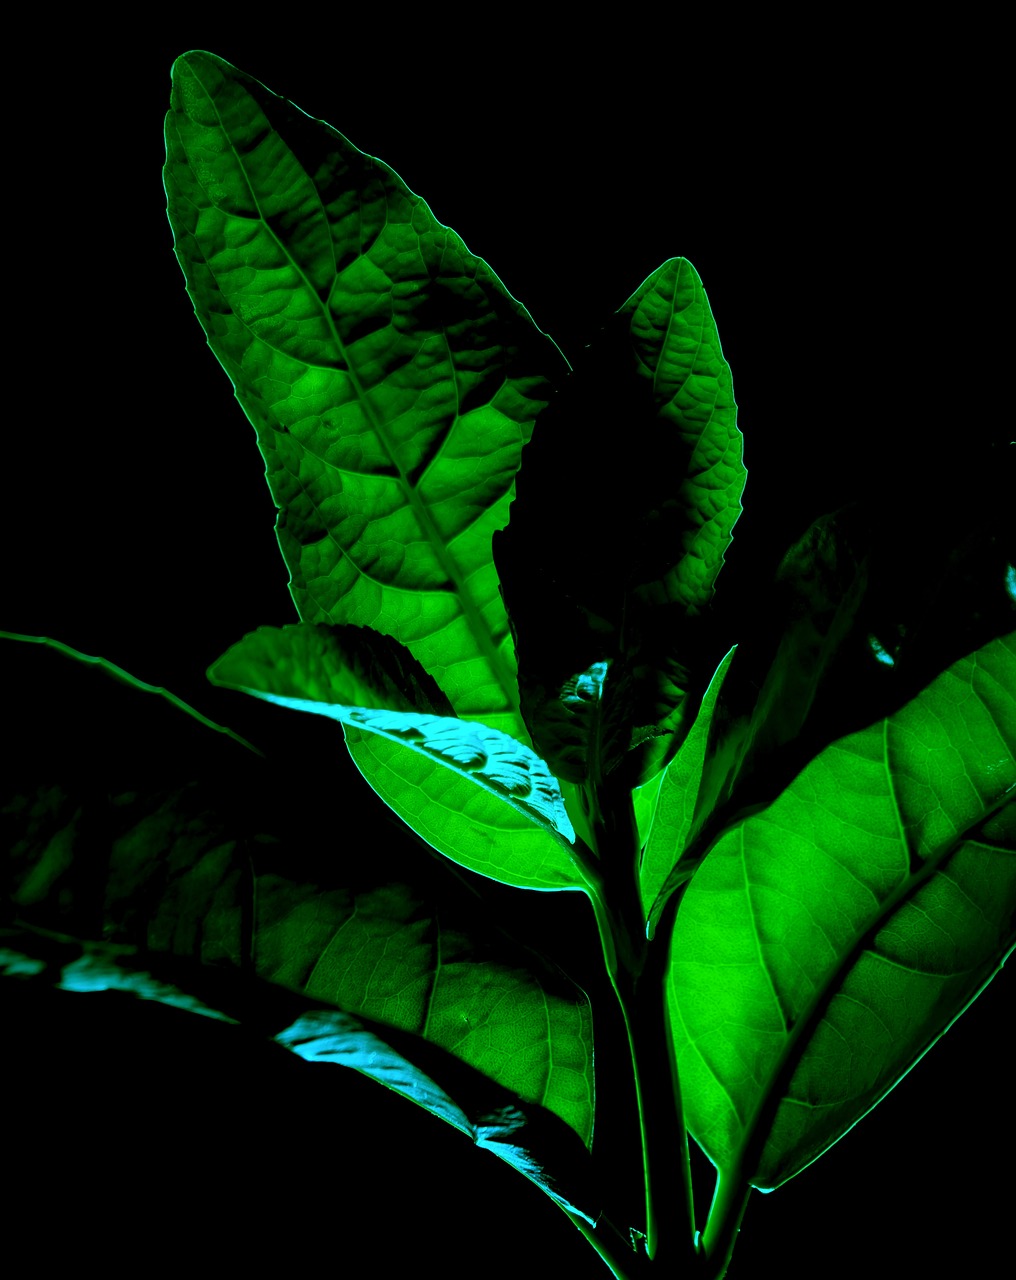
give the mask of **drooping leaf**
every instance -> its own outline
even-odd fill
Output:
[[[30,929],[0,928],[0,976],[80,993],[118,991],[230,1023],[245,1025],[309,1062],[322,1062],[351,1068],[389,1088],[464,1133],[478,1146],[505,1160],[572,1213],[594,1223],[597,1207],[589,1158],[575,1134],[547,1110],[520,1102],[517,1096],[431,1042],[262,981],[250,978],[242,989],[216,971],[123,945],[75,939]]]
[[[279,515],[278,535],[303,620],[369,626],[398,639],[437,681],[459,716],[476,718],[521,739],[513,647],[491,554],[491,536],[506,523],[519,454],[565,360],[490,270],[389,168],[210,53],[190,52],[174,65],[165,180],[176,249],[199,320],[255,429]]]
[[[354,761],[386,802],[429,843],[461,865],[515,886],[544,889],[584,887],[578,852],[569,845],[575,836],[557,783],[544,762],[521,743],[482,724],[410,711],[347,705],[338,700],[355,695],[359,686],[347,673],[346,631],[303,624],[284,628],[261,628],[231,648],[209,671],[211,681],[290,708],[328,716],[343,724]],[[372,736],[384,741],[367,743]]]
[[[709,602],[737,516],[745,475],[730,376],[701,280],[686,259],[672,259],[650,276],[594,342],[544,414],[524,456],[511,523],[495,540],[495,553],[518,645],[523,710],[538,749],[562,775],[578,781],[573,765],[587,754],[606,759],[607,771],[618,763],[616,752],[577,753],[569,734],[562,737],[561,692],[576,672],[611,663],[605,695],[622,703],[598,717],[597,728],[624,720],[635,728],[619,750],[637,749],[634,782],[652,778],[680,746],[709,673],[700,674],[702,640],[697,620]]]
[[[826,748],[775,802],[722,836],[709,852],[683,897],[674,930],[668,982],[670,1015],[689,1127],[723,1176],[772,1188],[800,1171],[839,1138],[892,1088],[992,977],[1014,944],[1016,911],[1016,635],[1009,635],[956,662],[912,701],[887,718]]]
[[[5,908],[32,926],[109,944],[140,956],[132,972],[169,955],[210,966],[216,986],[240,1002],[252,976],[290,984],[316,1003],[326,1002],[400,1029],[399,1054],[406,1059],[415,1040],[447,1050],[479,1073],[489,1072],[527,1114],[546,1107],[588,1141],[592,1120],[592,1043],[588,999],[558,971],[505,936],[476,896],[439,862],[386,848],[384,858],[361,856],[362,829],[343,827],[346,802],[327,763],[282,753],[268,761],[205,725],[147,686],[110,679],[104,666],[67,663],[74,651],[8,642],[7,668],[16,674],[7,719],[21,749],[2,781],[0,832],[7,855],[1,867]]]

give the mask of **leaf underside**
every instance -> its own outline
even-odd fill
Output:
[[[1016,741],[1016,637],[1010,634],[956,663],[895,714],[830,746],[766,809],[724,834],[709,852],[681,902],[673,939],[669,975],[669,1009],[689,1127],[722,1174],[736,1170],[762,1189],[777,1186],[809,1164],[884,1096],[992,977],[1013,945],[1016,907]]]
[[[528,747],[482,724],[405,709],[409,702],[388,696],[397,709],[386,709],[358,679],[352,665],[365,643],[372,650],[379,639],[396,649],[397,642],[357,629],[303,624],[282,628],[262,627],[235,645],[209,669],[210,680],[285,707],[330,717],[341,723],[354,761],[385,801],[425,840],[467,869],[518,887],[546,890],[585,887],[573,848],[574,834],[556,777]],[[400,671],[426,679],[405,650],[399,663]],[[348,705],[349,699],[363,694],[375,705]]]

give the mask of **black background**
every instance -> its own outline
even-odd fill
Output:
[[[23,179],[15,191],[21,286],[10,299],[18,336],[7,369],[15,397],[5,458],[7,585],[1,625],[101,654],[227,720],[232,703],[203,683],[205,666],[255,625],[294,621],[255,438],[195,322],[172,251],[161,186],[162,130],[172,58],[192,46],[211,48],[385,160],[457,230],[568,353],[667,256],[689,256],[707,287],[734,378],[750,478],[725,585],[751,608],[765,608],[760,584],[785,545],[816,516],[889,477],[911,496],[931,477],[970,491],[999,441],[1001,343],[992,336],[1001,240],[991,101],[970,41],[941,39],[931,57],[836,36],[795,35],[810,56],[722,57],[721,32],[654,31],[549,33],[531,22],[497,42],[433,12],[409,25],[382,8],[355,29],[341,16],[298,41],[271,30],[239,40],[200,22],[165,21],[157,38],[120,28],[65,30],[61,50],[38,60],[37,91],[22,107]],[[35,1205],[64,1205],[66,1229],[50,1246],[142,1267],[195,1253],[224,1267],[252,1257],[396,1277],[436,1256],[445,1277],[525,1270],[534,1278],[581,1266],[586,1247],[555,1208],[515,1173],[417,1109],[351,1073],[315,1068],[246,1042],[229,1028],[113,997],[9,995],[24,1126],[19,1171]],[[907,1270],[994,1272],[1011,1185],[1006,1150],[1012,1139],[1011,1070],[1000,1028],[1012,1018],[1012,975],[1005,975],[864,1124],[794,1183],[751,1205],[730,1275],[812,1276],[832,1265],[881,1277]],[[363,784],[337,751],[335,792],[358,813]],[[342,804],[345,835],[374,832]],[[59,1064],[59,1092],[37,1087]]]

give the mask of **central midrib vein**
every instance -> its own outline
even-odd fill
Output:
[[[448,550],[430,513],[409,481],[392,445],[384,424],[358,374],[335,324],[330,305],[332,294],[338,282],[338,274],[330,223],[316,183],[301,169],[313,188],[328,229],[328,240],[333,260],[333,274],[327,300],[323,302],[302,268],[265,217],[245,164],[225,126],[214,98],[202,84],[219,124],[245,180],[253,204],[263,225],[304,286],[316,300],[367,419],[395,471],[407,505],[432,550],[445,577],[450,582],[471,635],[502,691],[506,708],[518,714],[518,701],[516,681],[506,665],[476,603],[468,592],[459,566]],[[441,333],[447,343],[447,335],[442,327]],[[446,234],[454,234],[444,227]]]

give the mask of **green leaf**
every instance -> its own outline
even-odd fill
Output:
[[[685,451],[686,461],[680,475],[671,474],[674,495],[653,518],[669,531],[679,529],[681,553],[664,574],[637,584],[636,593],[649,603],[664,602],[680,605],[687,614],[698,614],[710,601],[739,512],[745,477],[730,370],[723,355],[715,323],[700,277],[688,260],[674,257],[657,269],[620,309],[620,315],[629,319],[631,340],[641,378],[651,386],[659,424],[672,430]],[[676,509],[672,518],[666,508],[671,505]]]
[[[699,826],[721,805],[776,751],[799,738],[822,684],[855,628],[867,584],[866,536],[856,512],[847,511],[820,517],[785,555],[773,585],[769,626],[775,617],[779,632],[775,651],[758,689],[758,674],[752,670],[726,688],[701,767],[703,778],[696,809]],[[737,692],[747,696],[748,706],[737,706]]]
[[[515,964],[496,930],[478,930],[474,902],[445,898],[439,906],[400,882],[353,893],[345,891],[322,892],[316,885],[298,885],[280,876],[261,875],[258,880],[255,950],[258,974],[313,997],[416,1034],[461,1058],[524,1100],[544,1106],[563,1118],[588,1145],[592,1137],[593,1105],[590,1008],[570,982],[531,954]]]
[[[435,716],[452,716],[451,706],[435,683],[409,652],[391,638],[367,628],[304,623],[280,628],[263,627],[233,647],[208,670],[211,682],[233,688],[248,685],[260,696],[266,695],[373,710],[419,712]]]
[[[8,643],[6,667],[14,676],[6,714],[21,749],[0,783],[0,838],[8,855],[1,864],[4,901],[27,925],[84,939],[99,939],[142,958],[127,967],[146,971],[162,955],[200,963],[210,970],[196,996],[213,984],[220,995],[205,1002],[228,1014],[243,1006],[252,976],[293,987],[310,998],[399,1029],[398,1055],[413,1063],[413,1043],[441,1048],[497,1083],[491,1099],[503,1108],[506,1095],[528,1116],[545,1107],[588,1142],[593,1118],[591,1020],[587,996],[555,968],[507,938],[476,896],[440,861],[386,847],[383,861],[359,846],[369,837],[355,824],[342,835],[346,798],[336,789],[333,766],[283,752],[268,762],[139,683],[118,681],[114,670],[66,661],[74,650]]]
[[[609,773],[624,753],[636,748],[633,781],[643,783],[659,772],[683,742],[716,656],[703,650],[701,615],[709,603],[737,515],[745,476],[730,375],[702,283],[688,261],[673,258],[642,285],[595,340],[544,414],[524,454],[511,523],[495,540],[495,554],[518,646],[523,711],[537,748],[561,776],[584,782],[586,761],[595,759]],[[577,673],[608,663],[602,714],[580,726],[561,714],[562,692]],[[583,750],[574,738],[579,727],[600,733],[601,743]],[[621,721],[630,727],[626,736],[613,733]]]
[[[664,773],[659,790],[651,826],[640,869],[640,886],[643,908],[649,922],[651,938],[664,905],[676,888],[688,878],[690,871],[682,866],[681,857],[690,845],[710,726],[718,695],[736,650],[736,645],[727,654],[717,669],[703,698],[694,724],[683,745]]]
[[[352,673],[348,664],[361,637],[354,631],[303,624],[284,628],[261,628],[234,646],[208,670],[213,683],[236,689],[277,704],[334,718],[346,727],[347,743],[358,767],[383,799],[432,846],[469,869],[516,886],[543,889],[584,888],[578,853],[569,846],[575,835],[558,784],[544,762],[528,748],[504,734],[480,724],[418,712],[345,705],[339,700],[366,691]],[[384,740],[369,743],[364,735]]]
[[[777,797],[806,763],[832,742],[896,711],[957,660],[1012,630],[1016,612],[1006,584],[1008,542],[1005,512],[990,506],[976,516],[930,500],[919,511],[904,503],[885,511],[858,503],[817,520],[784,557],[761,615],[742,633],[735,661],[724,683],[713,718],[696,810],[696,831],[711,840],[744,813]]]
[[[437,681],[459,716],[477,719],[522,739],[513,647],[491,554],[491,535],[505,524],[521,451],[549,394],[549,379],[565,372],[564,358],[499,281],[389,168],[238,70],[208,53],[190,52],[174,65],[165,180],[176,249],[199,320],[255,429],[279,515],[278,535],[303,620],[369,626],[399,639]]]
[[[827,1149],[892,1088],[988,982],[1013,946],[1016,903],[1016,741],[1016,635],[1009,635],[958,661],[895,714],[830,746],[811,762],[778,800],[717,840],[685,893],[673,935],[668,982],[670,1018],[689,1127],[723,1177],[769,1189],[793,1176]]]

